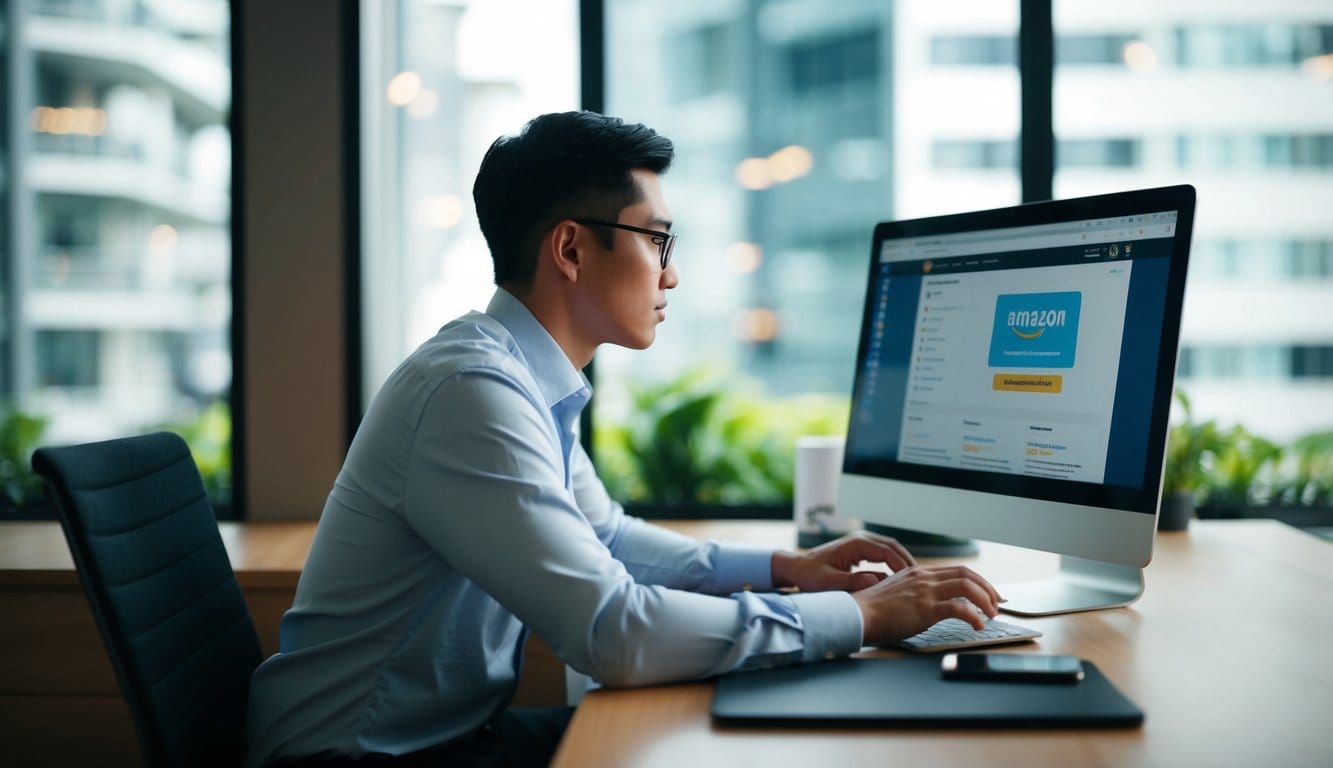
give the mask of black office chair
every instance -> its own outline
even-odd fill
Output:
[[[75,446],[41,448],[33,454],[33,469],[48,479],[81,582],[136,727],[145,766],[237,766],[243,754],[243,728],[251,674],[262,659],[257,634],[225,550],[203,484],[185,441],[175,434],[164,432]]]

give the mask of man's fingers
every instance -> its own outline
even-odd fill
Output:
[[[959,599],[953,599],[939,603],[939,619],[948,618],[956,618],[965,621],[975,629],[979,631],[985,628],[985,619],[978,614],[973,604],[965,600]]]
[[[968,580],[980,587],[988,596],[988,601],[997,604],[1005,602],[1004,598],[998,592],[987,580],[971,569],[965,566],[940,566],[937,572],[941,575],[946,575],[953,578]]]
[[[837,557],[840,562],[850,566],[861,561],[882,562],[895,572],[917,564],[910,554],[897,540],[863,532],[838,541]]]
[[[887,559],[883,560],[895,570],[917,564],[914,558],[906,548],[894,538],[864,530],[861,534],[862,539],[881,548],[897,555],[902,564],[896,565]]]
[[[849,574],[850,578],[850,582],[849,591],[857,591],[871,587],[877,584],[885,578],[887,578],[887,574],[871,571],[857,571]]]
[[[968,609],[975,613],[978,609],[988,617],[994,617],[998,612],[998,605],[985,590],[969,579],[962,578],[947,581],[940,584],[937,594],[942,598],[952,600],[956,602],[966,602]]]
[[[856,592],[873,586],[886,577],[886,574],[870,571],[846,571],[831,567],[822,572],[817,583],[814,588],[820,590],[841,590],[849,592]]]

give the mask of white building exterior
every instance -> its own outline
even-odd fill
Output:
[[[14,223],[10,237],[12,322],[7,376],[21,408],[49,420],[45,442],[74,442],[118,436],[191,419],[206,402],[225,397],[230,383],[230,140],[226,126],[230,97],[227,3],[221,0],[121,1],[31,0],[10,5],[11,118],[10,177]]]

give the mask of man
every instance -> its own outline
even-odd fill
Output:
[[[862,647],[907,636],[951,615],[981,626],[976,609],[994,617],[999,595],[967,568],[923,568],[893,539],[860,534],[801,554],[697,542],[627,516],[608,497],[574,431],[592,390],[581,372],[601,343],[647,349],[666,313],[668,291],[678,285],[671,217],[658,180],[674,157],[671,142],[645,127],[584,112],[543,115],[529,122],[519,136],[497,139],[482,162],[473,190],[477,214],[494,260],[497,290],[485,313],[471,313],[446,325],[391,374],[365,416],[323,511],[294,604],[281,623],[281,649],[253,675],[248,764],[341,765],[545,764],[570,713],[505,711],[518,679],[526,632],[535,632],[570,666],[609,686],[630,686],[846,656]],[[864,560],[885,563],[894,575],[850,571]],[[798,587],[798,594],[774,594],[781,587]]]

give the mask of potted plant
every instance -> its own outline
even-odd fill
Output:
[[[1240,425],[1236,425],[1218,436],[1208,468],[1208,493],[1206,507],[1200,514],[1215,518],[1238,518],[1250,515],[1250,507],[1263,504],[1271,500],[1275,483],[1275,476],[1282,458],[1282,448],[1271,441],[1250,432]]]
[[[1288,472],[1274,494],[1274,503],[1288,508],[1322,508],[1333,507],[1333,429],[1305,435],[1292,442],[1284,452],[1284,465]]]
[[[1158,519],[1158,530],[1171,531],[1184,530],[1206,494],[1207,473],[1204,464],[1207,457],[1218,446],[1219,432],[1214,421],[1195,422],[1189,398],[1183,391],[1177,390],[1175,394],[1182,416],[1181,420],[1169,428],[1167,443],[1162,495]]]
[[[26,413],[11,405],[0,405],[0,519],[28,519],[45,516],[43,502],[44,481],[32,471],[30,466],[31,456],[47,426],[46,419]]]
[[[613,497],[655,509],[652,514],[698,505],[778,505],[791,503],[795,438],[808,434],[835,434],[845,429],[849,405],[845,399],[815,395],[773,399],[752,383],[725,372],[699,368],[666,382],[630,387],[632,409],[625,423],[598,422],[596,437],[602,477]]]
[[[1163,530],[1181,530],[1195,512],[1200,518],[1272,517],[1304,528],[1333,527],[1333,437],[1333,430],[1311,433],[1284,446],[1253,433],[1240,424],[1221,429],[1212,421],[1196,422],[1188,397],[1178,391],[1176,396],[1183,418],[1169,429],[1159,526]]]

